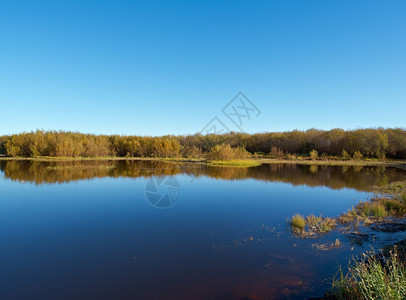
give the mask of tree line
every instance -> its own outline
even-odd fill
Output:
[[[12,157],[35,157],[39,156],[62,157],[100,157],[104,156],[127,157],[178,157],[220,159],[245,158],[253,155],[260,156],[264,155],[279,158],[288,158],[292,156],[307,156],[311,153],[312,157],[334,156],[346,159],[367,157],[376,158],[389,158],[406,159],[406,130],[402,128],[390,129],[378,128],[373,129],[341,130],[343,129],[323,130],[312,129],[304,131],[296,130],[285,132],[274,132],[251,134],[233,132],[224,134],[174,136],[170,135],[157,137],[87,134],[72,132],[40,130],[5,136],[0,136],[0,154]]]

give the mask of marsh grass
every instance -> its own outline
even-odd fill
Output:
[[[317,249],[318,250],[325,251],[339,248],[341,245],[341,243],[339,239],[337,238],[334,242],[330,243],[318,243],[312,244],[312,247]]]
[[[399,258],[398,252],[394,249],[387,257],[377,255],[373,252],[368,252],[358,259],[354,258],[346,275],[340,266],[338,271],[332,282],[332,296],[336,299],[391,299],[400,300],[406,298],[406,276],[405,265]]]
[[[304,217],[302,215],[298,214],[297,214],[293,216],[291,220],[291,227],[294,232],[296,232],[300,233],[304,231],[306,225],[306,221]]]
[[[352,207],[352,209],[350,209],[345,213],[339,216],[338,220],[339,222],[344,224],[352,222],[356,220],[357,220],[358,216],[357,211],[356,213],[355,207]]]
[[[377,221],[381,221],[387,217],[391,217],[398,218],[405,217],[406,213],[406,202],[403,197],[404,197],[403,193],[400,198],[395,197],[393,198],[374,198],[369,201],[365,202],[360,202],[345,213],[339,216],[338,220],[342,223],[349,223],[355,221],[362,221],[366,224],[371,224]]]
[[[400,201],[392,199],[382,199],[381,201],[389,215],[394,216],[402,216],[406,215],[406,207],[405,203],[406,201]]]
[[[332,230],[336,227],[337,222],[335,219],[321,216],[318,217],[312,214],[306,217],[299,214],[295,214],[290,221],[291,229],[294,234],[304,238],[312,236],[316,236],[318,234],[326,233]]]
[[[361,205],[361,216],[364,217],[368,217],[383,218],[387,216],[387,213],[384,205],[379,201],[372,201],[370,202],[366,202]]]
[[[326,232],[330,231],[335,227],[336,223],[336,221],[334,219],[330,218],[324,218],[321,216],[317,217],[313,214],[307,217],[306,218],[306,223],[313,228],[317,228],[315,229],[319,232]]]
[[[387,217],[401,218],[406,216],[406,181],[394,182],[384,187],[375,188],[376,196],[369,201],[365,202],[360,202],[350,210],[339,217],[339,221],[343,223],[348,223],[355,220],[361,220],[370,224],[375,220],[379,221]]]
[[[273,164],[286,164],[309,165],[334,166],[350,166],[354,167],[359,166],[359,167],[370,166],[387,166],[405,169],[405,161],[399,160],[384,160],[370,159],[356,160],[352,159],[348,160],[345,160],[341,158],[336,159],[332,157],[328,157],[322,160],[312,160],[307,157],[305,158],[299,156],[291,155],[287,155],[285,159],[273,158],[267,158],[259,159],[262,163]]]
[[[188,163],[201,163],[206,161],[206,159],[202,158],[198,158],[194,157],[190,158],[184,157],[176,157],[172,158],[169,157],[165,158],[160,158],[156,160],[165,161],[173,162]]]
[[[84,170],[93,169],[97,169],[108,170],[113,169],[117,166],[105,165],[96,165],[92,166],[80,165],[74,165],[72,166],[56,166],[52,167],[50,166],[46,167],[47,170],[51,170],[55,171],[62,170],[68,170],[79,169]]]
[[[207,165],[226,166],[246,167],[249,167],[258,166],[262,164],[261,162],[256,160],[250,159],[244,159],[242,160],[221,160],[207,161]]]

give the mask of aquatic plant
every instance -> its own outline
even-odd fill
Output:
[[[371,217],[382,218],[386,216],[387,216],[386,209],[385,211],[385,206],[380,203],[381,202],[376,201],[372,201],[370,202],[366,202],[361,205],[361,209],[362,209],[361,215],[364,217]]]
[[[307,237],[315,235],[321,233],[325,233],[330,231],[335,228],[336,224],[337,223],[335,219],[321,216],[317,217],[313,214],[310,215],[305,218],[299,214],[295,214],[290,221],[291,228],[293,233],[298,235],[302,237]]]
[[[306,220],[305,219],[302,215],[298,214],[297,214],[293,216],[291,220],[291,226],[293,231],[298,232],[303,232],[305,228],[306,224]]]
[[[326,251],[329,250],[339,248],[341,245],[341,243],[339,239],[336,239],[335,242],[330,243],[318,243],[312,244],[312,247],[317,249],[318,250]]]
[[[352,264],[349,268],[347,274],[344,274],[341,265],[332,283],[332,296],[337,299],[406,299],[406,272],[404,263],[399,258],[396,250],[391,251],[387,257],[376,255],[374,252],[364,253],[360,259],[354,258]]]
[[[355,221],[358,217],[358,215],[356,211],[355,207],[352,207],[352,209],[350,209],[345,213],[339,216],[338,220],[339,222],[344,224],[349,223]]]
[[[322,216],[316,217],[315,215],[311,214],[310,216],[306,217],[306,224],[311,227],[312,230],[316,229],[316,231],[321,232],[326,232],[330,231],[334,228],[336,224],[336,220],[331,218],[323,218]]]
[[[395,193],[389,197],[374,198],[369,201],[365,202],[360,202],[350,210],[340,215],[338,219],[341,224],[349,223],[355,221],[362,220],[366,224],[371,224],[375,221],[380,221],[386,217],[395,217],[397,218],[406,216],[406,201],[404,200],[405,194],[404,187],[402,192]]]

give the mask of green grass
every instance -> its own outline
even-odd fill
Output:
[[[387,217],[403,218],[406,214],[406,209],[405,192],[403,189],[403,192],[397,193],[391,195],[387,195],[381,198],[378,197],[366,202],[360,202],[356,205],[350,210],[340,216],[338,219],[341,223],[348,223],[359,220],[360,221],[364,221],[365,224],[371,224],[376,221],[380,221]]]
[[[341,267],[333,280],[332,287],[332,296],[336,299],[393,299],[397,300],[406,299],[406,272],[404,263],[399,258],[397,251],[394,250],[384,259],[384,264],[373,251],[365,254],[359,259],[354,259],[348,271],[345,275]]]
[[[165,161],[176,162],[180,162],[185,163],[183,162],[192,163],[200,163],[205,162],[205,159],[203,158],[193,158],[175,157],[168,157],[166,158],[159,158],[159,160]]]
[[[388,213],[388,215],[393,216],[402,216],[406,215],[406,202],[404,199],[400,200],[390,199],[383,199],[381,200],[383,207],[384,205],[385,209]]]
[[[317,217],[312,214],[306,217],[299,214],[295,214],[290,221],[290,224],[292,232],[300,237],[304,238],[312,236],[317,236],[315,235],[326,233],[332,230],[336,227],[337,221],[333,218],[323,217],[321,216]]]
[[[387,213],[385,207],[382,203],[378,202],[367,202],[362,204],[362,216],[365,217],[369,217],[382,218],[387,216]]]
[[[352,209],[349,209],[347,212],[340,215],[338,219],[340,223],[347,224],[345,223],[350,223],[354,221],[359,217],[355,208],[356,207],[352,207]]]
[[[226,166],[247,167],[249,167],[258,166],[262,164],[260,161],[252,159],[246,159],[244,160],[232,160],[212,161],[207,161],[207,165]]]
[[[291,220],[291,226],[293,231],[302,232],[304,231],[306,225],[306,221],[305,218],[301,215],[299,214],[297,214],[293,216]]]
[[[57,166],[51,167],[49,166],[45,168],[48,170],[55,170],[53,171],[64,170],[81,169],[85,170],[89,169],[93,169],[108,170],[116,168],[116,166],[99,165],[91,166],[83,166],[77,165],[75,166]]]

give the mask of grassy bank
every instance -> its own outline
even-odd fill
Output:
[[[30,157],[12,157],[0,156],[0,160],[11,160],[46,161],[104,161],[108,160],[125,161],[147,160],[186,163],[205,163],[209,165],[247,167],[258,166],[262,164],[287,164],[308,165],[331,166],[379,166],[396,167],[406,169],[406,160],[379,160],[375,159],[353,160],[339,160],[335,159],[325,160],[313,160],[305,158],[301,159],[282,159],[260,158],[237,159],[227,160],[208,160],[204,158],[162,157],[118,157],[112,156],[90,157],[52,157],[48,156]]]
[[[220,166],[225,166],[244,167],[249,167],[258,166],[262,164],[262,162],[258,160],[250,159],[245,159],[243,160],[232,160],[212,161],[207,161],[208,166],[209,165]]]
[[[110,170],[115,168],[116,166],[105,165],[87,166],[78,165],[74,165],[72,166],[56,166],[52,167],[48,166],[46,169],[51,171],[70,170],[78,169],[83,170],[97,169],[102,170]]]
[[[406,170],[406,160],[379,160],[375,159],[355,160],[341,160],[333,159],[321,160],[299,159],[261,159],[260,162],[270,164],[294,164],[309,165],[332,166],[387,166],[405,168]]]

